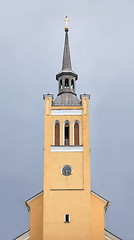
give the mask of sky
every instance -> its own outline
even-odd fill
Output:
[[[43,93],[53,93],[56,97],[57,91],[57,82],[55,76],[61,69],[62,58],[63,52],[65,19],[66,14],[70,20],[69,24],[70,28],[69,37],[73,70],[80,76],[77,82],[77,94],[86,93],[91,94],[90,105],[90,126],[91,148],[91,174],[92,190],[112,202],[107,212],[107,229],[124,240],[133,240],[134,192],[134,77],[134,26],[134,0],[129,0],[61,0],[0,0],[0,163],[0,187],[1,191],[0,204],[0,240],[12,240],[29,228],[29,216],[23,202],[43,189],[43,123],[44,103],[42,97]]]

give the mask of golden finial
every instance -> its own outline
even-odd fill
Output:
[[[65,30],[68,30],[69,29],[68,24],[69,20],[70,21],[66,15],[64,22],[65,20],[66,23]]]

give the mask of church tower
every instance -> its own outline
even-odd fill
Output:
[[[65,40],[62,65],[62,69],[56,76],[58,87],[58,93],[55,100],[52,94],[46,94],[43,96],[45,109],[44,112],[44,190],[26,201],[25,204],[30,213],[30,229],[16,239],[23,240],[27,239],[34,240],[88,240],[120,239],[106,230],[105,227],[105,213],[109,205],[109,201],[98,195],[91,190],[90,181],[90,149],[89,104],[90,94],[81,94],[79,99],[76,93],[76,83],[78,76],[72,69],[68,37],[69,31],[68,25],[67,23],[68,19],[66,16]]]
[[[90,179],[90,150],[89,127],[89,121],[88,106],[89,94],[81,95],[81,100],[78,100],[75,89],[76,81],[78,77],[76,73],[73,72],[71,64],[69,45],[68,34],[69,29],[66,26],[65,31],[65,41],[62,66],[61,72],[56,75],[58,86],[58,92],[57,97],[54,101],[52,95],[44,95],[45,104],[44,129],[45,129],[44,136],[45,141],[44,142],[44,183],[43,216],[44,220],[43,239],[50,240],[59,239],[68,239],[72,240],[77,239],[91,239],[91,228],[90,224],[91,218]],[[103,233],[104,231],[104,225],[103,227]]]

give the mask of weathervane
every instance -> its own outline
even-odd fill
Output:
[[[65,30],[68,30],[69,29],[68,24],[69,20],[70,21],[66,15],[64,22],[65,20],[66,23]]]

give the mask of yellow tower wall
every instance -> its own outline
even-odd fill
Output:
[[[89,130],[88,97],[83,95],[82,100],[82,106],[77,107],[75,106],[64,107],[66,106],[58,107],[52,106],[52,98],[48,96],[45,99],[44,132],[45,139],[44,142],[44,186],[43,215],[43,240],[56,240],[54,239],[63,240],[61,239],[70,240],[78,239],[81,240],[85,239],[94,240],[104,240],[104,207],[105,203],[94,197],[91,197],[90,188],[90,145]],[[66,120],[70,121],[70,142],[72,146],[74,144],[73,133],[73,125],[75,120],[80,121],[80,143],[83,149],[81,152],[74,151],[68,152],[59,150],[58,152],[54,151],[54,124],[57,119],[60,123],[60,150],[64,145],[64,123]],[[66,111],[71,110],[81,110],[83,115],[53,115],[54,110],[62,110]],[[72,175],[66,177],[61,174],[61,167],[66,164],[71,165],[73,169]],[[64,214],[70,214],[70,223],[64,223]],[[102,223],[100,225],[96,223]]]

